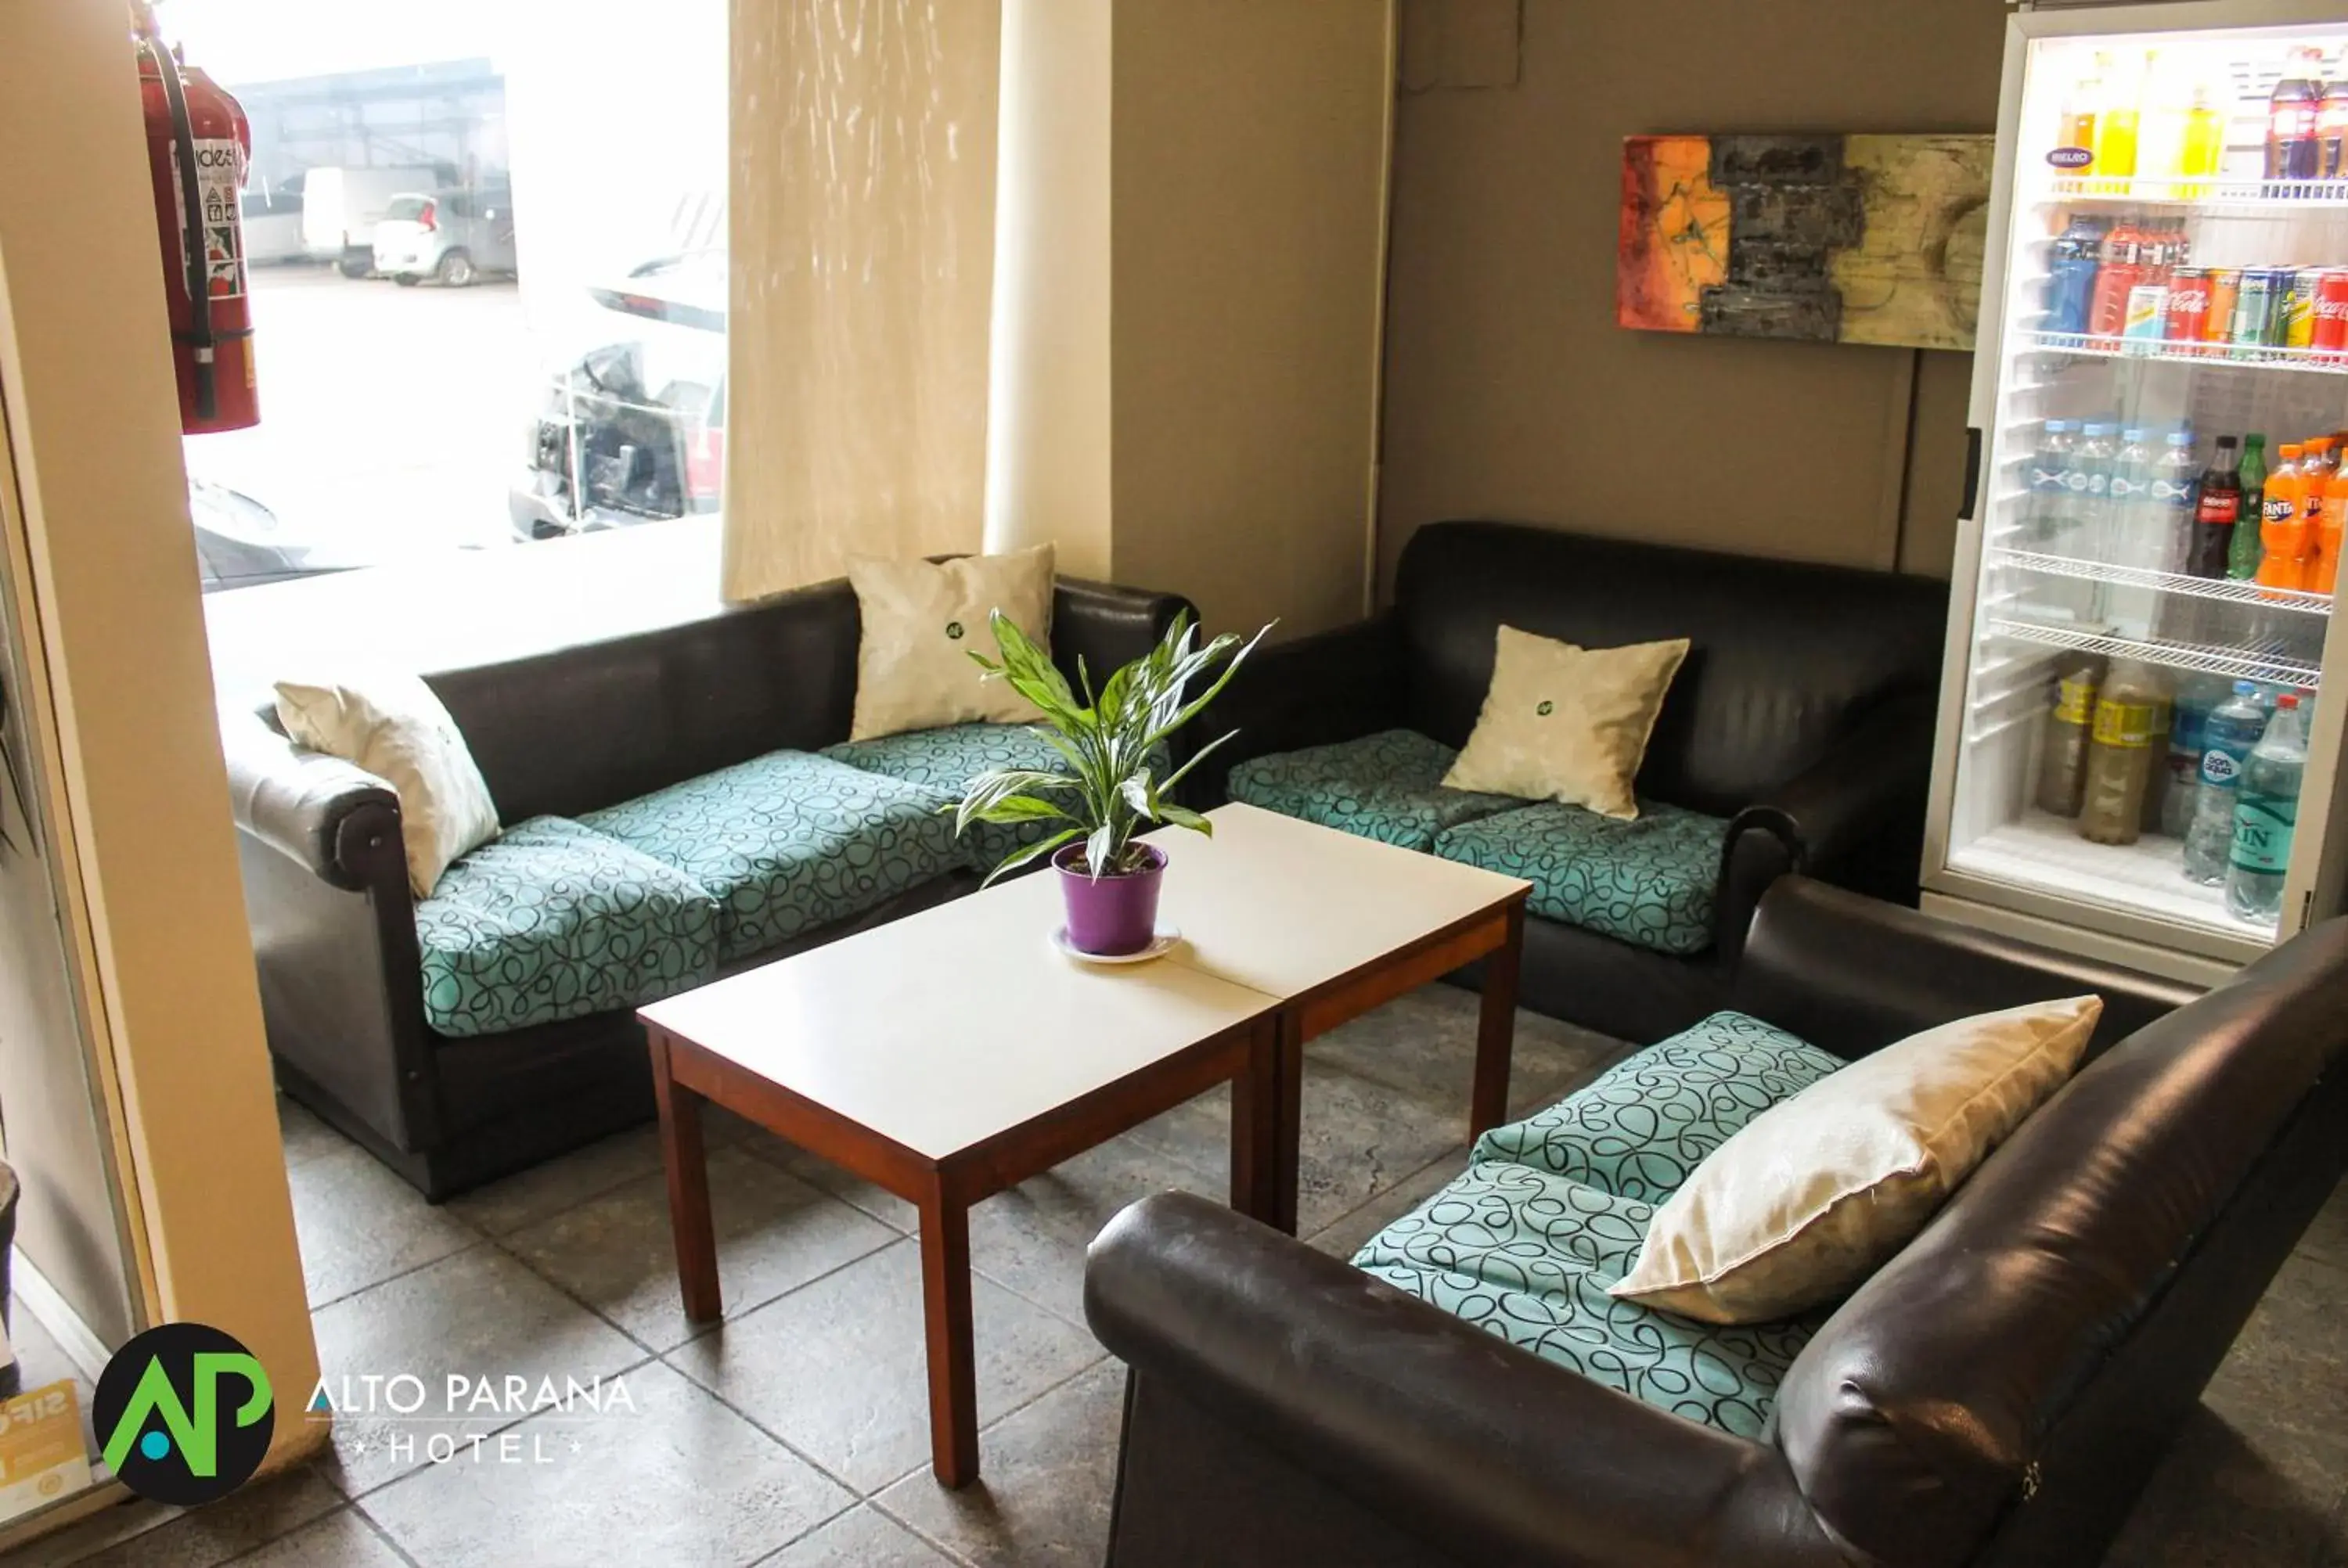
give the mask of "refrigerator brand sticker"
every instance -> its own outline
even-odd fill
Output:
[[[2054,168],[2065,169],[2076,169],[2085,168],[2093,162],[2094,154],[2088,148],[2071,146],[2054,149],[2046,154],[2046,161]]]

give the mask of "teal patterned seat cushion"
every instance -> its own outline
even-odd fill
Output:
[[[1621,821],[1576,806],[1548,803],[1521,806],[1447,828],[1436,838],[1433,851],[1442,857],[1526,879],[1533,885],[1527,904],[1531,913],[1672,955],[1694,955],[1712,947],[1714,909],[1728,821],[1671,805],[1642,801],[1636,820]]]
[[[1397,728],[1346,742],[1256,758],[1234,766],[1229,776],[1229,794],[1235,800],[1403,847],[1428,851],[1445,829],[1522,804],[1512,797],[1446,789],[1440,784],[1457,755],[1456,750],[1413,731]]]
[[[808,930],[860,914],[957,866],[951,821],[936,813],[933,793],[822,756],[783,750],[588,815],[582,821],[694,878],[718,901],[718,956],[729,959],[755,955]]]
[[[853,767],[919,786],[942,808],[959,801],[970,778],[994,769],[1012,768],[1066,773],[1066,761],[1044,735],[1025,725],[977,723],[911,732],[826,747],[820,754]],[[1024,824],[973,823],[958,839],[958,851],[971,869],[989,873],[1009,855],[1068,825],[1048,820]]]
[[[523,822],[454,862],[416,909],[426,1021],[443,1036],[474,1037],[643,1004],[707,981],[716,973],[718,911],[709,892],[685,874],[576,822],[544,815]]]
[[[1488,1131],[1477,1141],[1472,1161],[1509,1163],[1548,1171],[1616,1196],[1649,1204],[1659,1203],[1684,1183],[1694,1167],[1763,1111],[1841,1068],[1843,1061],[1768,1023],[1735,1011],[1723,1011],[1656,1045],[1634,1053],[1565,1100],[1523,1121]]]
[[[1606,1290],[1629,1270],[1653,1214],[1652,1208],[1525,1166],[1491,1163],[1478,1165],[1367,1244],[1352,1261],[1365,1272],[1540,1357],[1660,1409],[1749,1439],[1761,1436],[1784,1373],[1825,1315],[1762,1325],[1715,1327],[1614,1298]]]

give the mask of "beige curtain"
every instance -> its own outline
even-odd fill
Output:
[[[980,548],[983,500],[1000,26],[1000,0],[732,0],[729,366],[722,589],[729,600],[747,600],[839,574],[850,554],[908,556]]]

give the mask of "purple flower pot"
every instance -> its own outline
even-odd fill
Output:
[[[1150,861],[1146,870],[1093,879],[1086,868],[1082,844],[1071,844],[1052,857],[1064,894],[1068,944],[1079,952],[1106,957],[1124,956],[1144,949],[1154,938],[1160,886],[1167,856],[1153,845],[1138,846]]]

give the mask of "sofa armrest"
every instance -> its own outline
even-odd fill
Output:
[[[1233,730],[1238,733],[1199,767],[1186,794],[1203,809],[1226,802],[1228,774],[1235,764],[1256,757],[1348,740],[1401,725],[1405,710],[1405,668],[1399,620],[1391,613],[1260,648],[1194,724],[1200,745]]]
[[[1193,1194],[1164,1193],[1130,1206],[1112,1221],[1090,1247],[1084,1295],[1094,1334],[1141,1378],[1162,1379],[1184,1399],[1456,1561],[1632,1568],[1700,1561],[1781,1568],[1843,1563],[1802,1501],[1780,1452],[1647,1406],[1528,1353],[1293,1240]]]
[[[344,760],[304,750],[252,712],[226,709],[221,715],[222,740],[234,820],[238,827],[336,887],[364,890],[389,871],[406,876],[397,795],[386,782]]]
[[[1196,608],[1183,596],[1065,577],[1056,581],[1051,641],[1055,662],[1073,685],[1077,682],[1079,657],[1097,687],[1116,669],[1151,651],[1179,613],[1188,610],[1196,620]]]
[[[1896,889],[1865,885],[1869,872],[1880,876],[1888,858],[1897,857],[1896,872],[1911,897],[1919,866],[1935,723],[1931,703],[1921,695],[1879,706],[1837,742],[1821,760],[1736,815],[1731,833],[1766,832],[1779,839],[1795,872],[1845,885],[1859,878],[1861,892],[1891,893]]]
[[[1732,985],[1731,1005],[1849,1059],[1925,1029],[1984,1011],[2093,992],[2106,1004],[2088,1050],[2091,1055],[2201,994],[2189,985],[2006,938],[1795,876],[1778,879],[1762,898]]]

